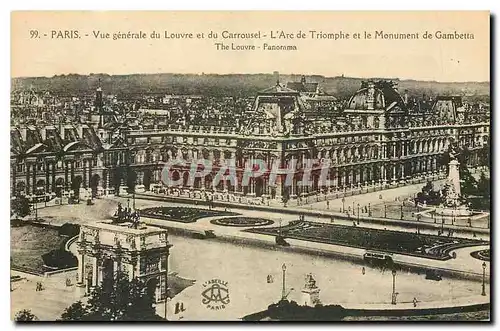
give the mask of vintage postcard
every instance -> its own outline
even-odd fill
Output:
[[[20,11],[11,13],[10,185],[11,319],[19,321],[490,321],[490,213],[491,201],[490,136],[490,13],[486,11],[434,12],[240,11],[236,12],[98,11]]]

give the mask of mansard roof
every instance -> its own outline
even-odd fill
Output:
[[[362,82],[361,89],[356,92],[350,99],[346,109],[351,110],[373,110],[386,111],[394,108],[397,106],[404,111],[406,108],[405,102],[397,90],[395,82],[381,80],[383,81],[370,81]]]
[[[63,127],[47,126],[38,128],[33,126],[27,126],[11,129],[10,135],[11,137],[11,155],[31,155],[44,152],[47,153],[65,153],[77,150],[91,150],[96,151],[102,148],[102,143],[91,126],[84,125],[79,127],[71,125],[67,125]]]

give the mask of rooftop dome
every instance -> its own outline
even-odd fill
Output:
[[[356,92],[350,99],[348,104],[346,110],[363,110],[386,111],[398,107],[402,110],[406,109],[404,101],[397,89],[397,83],[390,81],[380,80],[382,81],[363,81],[362,84],[361,89]]]

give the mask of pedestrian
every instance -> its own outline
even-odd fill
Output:
[[[365,267],[362,267],[362,274],[365,275],[365,271],[366,273],[365,268]]]
[[[413,306],[416,307],[417,307],[417,302],[418,302],[415,296],[413,299]]]

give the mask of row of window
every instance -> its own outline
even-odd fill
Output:
[[[51,169],[52,165],[47,165],[46,163],[42,161],[38,161],[35,165],[36,169],[36,171],[41,172]],[[16,171],[19,172],[23,172],[27,170],[24,160],[21,160],[16,166]],[[61,159],[55,163],[55,169],[58,170],[64,169],[64,163]],[[76,160],[74,164],[75,164],[74,168],[78,169],[83,167],[83,161],[81,160]],[[92,167],[93,166],[97,166],[98,162],[97,158],[93,158],[91,162]],[[31,172],[33,168],[31,167]]]

